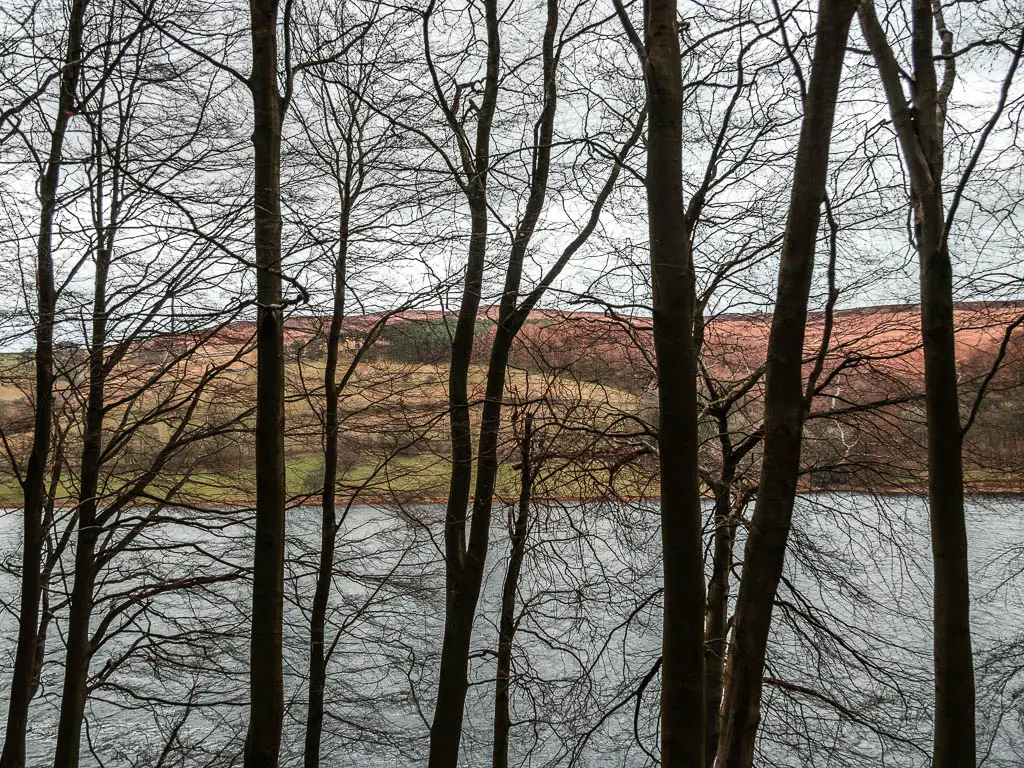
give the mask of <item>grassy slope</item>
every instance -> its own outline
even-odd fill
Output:
[[[445,412],[447,370],[439,366],[400,364],[386,359],[364,362],[342,395],[339,499],[438,499],[446,497],[449,468]],[[321,399],[322,362],[316,361],[291,362],[286,372],[291,397],[287,406],[286,463],[289,494],[314,501],[321,482],[322,443],[317,412]],[[222,504],[251,502],[254,479],[251,442],[244,433],[222,440],[231,457],[225,464],[224,453],[200,456],[190,461],[188,473],[179,467],[161,473],[158,488],[169,488],[181,482],[180,495],[196,503]],[[543,376],[521,370],[510,371],[507,395],[511,401],[547,398],[548,408],[588,426],[614,412],[636,412],[637,397],[621,390],[556,375]],[[603,462],[556,455],[550,459],[550,472],[541,479],[539,493],[571,498],[597,495],[590,476]],[[207,419],[233,417],[255,397],[251,360],[244,360],[231,377],[231,397],[225,398],[223,388],[208,406]],[[632,496],[650,493],[649,480],[642,471],[625,470],[616,476],[616,492]],[[0,506],[18,506],[22,492],[12,472],[0,470]],[[498,498],[512,498],[518,493],[519,475],[510,460],[500,466]],[[56,497],[57,504],[73,503],[77,492],[72,473],[66,473]],[[506,440],[502,450],[511,456],[515,449],[510,421],[514,408],[505,408]],[[24,396],[13,387],[0,388],[0,403],[24,403]],[[486,368],[473,365],[470,390],[481,394]],[[138,475],[126,469],[108,480],[108,492]],[[72,435],[67,446],[71,463],[77,465],[81,446]],[[150,438],[165,438],[171,428],[165,423],[148,429]],[[26,447],[30,433],[22,428],[14,441],[15,449]],[[107,422],[115,425],[123,414],[114,411]],[[251,427],[251,415],[242,422]],[[562,454],[567,443],[559,443]]]

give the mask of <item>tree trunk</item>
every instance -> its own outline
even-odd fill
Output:
[[[484,183],[486,176],[488,140],[495,102],[500,58],[496,3],[487,0],[488,67],[478,126],[475,173],[470,177],[468,199],[472,217],[470,254],[458,322],[453,343],[449,388],[452,447],[452,469],[445,527],[447,593],[445,626],[435,715],[431,730],[429,768],[456,768],[466,692],[471,634],[484,573],[497,469],[502,403],[510,350],[516,336],[533,307],[571,257],[593,231],[604,204],[613,188],[625,155],[639,138],[640,125],[623,147],[585,225],[530,294],[520,302],[521,280],[526,253],[546,198],[557,96],[555,39],[559,20],[557,0],[548,0],[546,25],[542,45],[544,104],[538,123],[528,201],[517,226],[505,275],[496,328],[488,362],[479,437],[476,476],[468,541],[466,535],[466,511],[473,472],[472,446],[467,391],[467,379],[483,275],[488,211]]]
[[[934,768],[975,768],[976,762],[974,671],[970,621],[969,571],[964,503],[961,432],[957,378],[951,264],[943,242],[934,240],[934,231],[942,232],[942,203],[922,196],[922,207],[931,206],[935,212],[920,223],[919,240],[921,267],[922,318],[928,446],[929,498],[934,577],[933,603],[935,682]]]
[[[653,335],[658,367],[659,407],[658,437],[660,462],[664,597],[662,653],[661,760],[664,768],[696,768],[704,762],[705,715],[703,618],[706,611],[697,456],[696,358],[692,334],[695,299],[692,255],[685,222],[682,186],[682,84],[675,0],[650,0],[647,8],[645,34],[646,53],[645,72],[649,114],[647,157],[647,187],[653,303]]]
[[[338,468],[338,416],[339,390],[337,375],[342,325],[344,321],[349,217],[349,195],[343,192],[339,249],[335,267],[333,312],[328,333],[324,379],[325,394],[324,469],[322,501],[321,541],[316,585],[310,622],[309,698],[305,737],[304,768],[318,768],[324,711],[324,691],[326,676],[326,662],[324,641],[326,616],[332,579],[337,530],[336,495]]]
[[[466,527],[472,472],[472,438],[468,398],[468,373],[482,285],[483,265],[486,247],[487,219],[486,205],[471,205],[472,227],[466,278],[453,342],[449,382],[449,409],[452,461],[445,525],[446,585],[446,609],[436,704],[430,733],[429,768],[455,768],[457,764],[465,698],[468,686],[468,656],[474,615],[480,588],[471,569],[470,557],[466,550]]]
[[[905,99],[898,64],[869,1],[860,8],[861,27],[877,64],[910,179],[920,269],[922,334],[925,378],[929,501],[934,577],[933,611],[935,680],[934,768],[973,768],[976,764],[975,697],[972,644],[970,630],[969,572],[963,484],[962,431],[959,410],[952,276],[942,192],[945,109],[955,76],[951,34],[946,30],[940,7],[925,0],[914,0],[912,20],[912,57],[914,68],[913,110]],[[941,88],[937,82],[933,48],[933,24],[943,29],[942,49],[945,56],[945,75]]]
[[[720,421],[720,439],[723,451],[723,467],[715,488],[714,501],[714,525],[712,557],[712,574],[708,584],[705,629],[705,767],[712,768],[715,759],[719,734],[720,708],[723,695],[723,677],[727,643],[729,579],[732,562],[735,531],[731,503],[731,491],[735,476],[735,465],[732,460],[727,421],[723,417]]]
[[[516,517],[513,525],[510,517],[510,558],[503,585],[499,629],[495,697],[494,724],[494,739],[492,755],[492,768],[507,768],[510,724],[509,702],[512,648],[517,625],[515,619],[516,597],[529,524],[533,469],[531,458],[533,431],[533,414],[527,414],[524,420],[524,430],[521,443],[520,470],[521,485]]]
[[[90,630],[97,567],[95,551],[100,532],[97,500],[102,459],[105,404],[107,321],[106,283],[112,249],[104,248],[98,252],[95,270],[92,328],[89,351],[89,382],[83,441],[75,565],[69,617],[63,686],[55,755],[54,768],[78,768],[81,734],[85,703],[88,692],[88,675],[92,652]]]
[[[812,67],[796,160],[786,234],[782,252],[775,309],[770,333],[766,373],[763,455],[758,493],[745,552],[726,673],[727,683],[718,753],[718,768],[750,768],[753,762],[760,711],[763,672],[774,601],[782,572],[796,494],[806,403],[803,390],[803,354],[808,300],[822,202],[824,198],[830,142],[849,28],[857,3],[849,0],[820,0]]]
[[[280,172],[281,125],[281,102],[277,81],[277,46],[276,31],[278,4],[275,0],[252,0],[251,7],[252,67],[250,82],[254,111],[255,238],[257,281],[257,353],[256,484],[256,518],[250,658],[250,718],[244,753],[245,768],[276,768],[279,757],[283,712],[282,648],[285,474],[284,467],[284,359],[281,257]]]
[[[496,105],[500,62],[500,41],[496,0],[484,0],[487,35],[487,55],[484,90],[477,116],[477,130],[472,159],[464,160],[467,196],[471,217],[471,227],[465,278],[452,346],[448,385],[450,432],[452,462],[445,521],[446,607],[436,702],[430,732],[428,768],[457,768],[465,700],[468,687],[468,659],[473,625],[483,568],[479,547],[468,552],[466,528],[473,469],[473,446],[468,394],[468,377],[483,282],[488,230],[487,185],[491,128]],[[449,123],[455,132],[461,131],[453,115],[449,114]],[[464,159],[470,154],[470,147],[463,146]],[[477,510],[474,503],[473,518],[475,527]],[[484,530],[484,557],[486,553],[486,534]]]
[[[88,674],[92,651],[89,634],[89,624],[92,613],[95,581],[95,549],[99,533],[96,522],[95,502],[89,500],[80,506],[75,557],[75,576],[72,590],[62,694],[54,764],[54,768],[78,768],[84,707],[88,691]],[[83,496],[86,487],[83,481]]]
[[[506,289],[488,364],[483,411],[481,419],[474,498],[471,510],[469,544],[462,550],[457,578],[449,588],[449,610],[446,614],[445,637],[442,651],[441,676],[435,720],[431,733],[431,768],[456,768],[468,675],[468,665],[472,628],[483,579],[498,462],[497,452],[502,403],[509,352],[519,324],[513,310],[516,293],[508,290],[508,276],[506,276]],[[452,487],[457,479],[468,487],[472,474],[472,457],[467,469],[453,467]],[[465,516],[457,522],[465,542]],[[469,432],[468,404],[465,410],[465,430]],[[449,566],[449,580],[452,584],[453,575]]]
[[[953,283],[942,196],[944,97],[940,95],[934,69],[932,24],[941,19],[927,0],[915,0],[913,16],[913,49],[917,135],[929,169],[930,180],[921,174],[911,177],[916,206],[916,235],[920,265],[921,309],[928,453],[928,479],[934,582],[933,612],[935,681],[934,768],[972,768],[976,767],[975,690],[970,618],[970,586],[963,483],[962,441],[955,342]],[[951,90],[953,69],[949,68],[950,77],[942,86]],[[951,41],[944,41],[944,54],[951,55]]]
[[[53,326],[55,318],[56,300],[52,248],[52,231],[62,164],[64,139],[68,123],[76,108],[75,99],[82,62],[82,39],[87,0],[76,0],[72,3],[68,24],[68,47],[60,79],[59,99],[46,167],[40,181],[39,198],[41,203],[36,258],[37,321],[35,329],[35,402],[33,440],[24,478],[23,544],[18,637],[15,655],[3,752],[0,756],[0,768],[23,768],[25,764],[28,708],[35,689],[35,662],[39,624],[39,607],[42,588],[40,573],[44,531],[42,521],[46,492],[46,467],[49,458],[53,407]]]

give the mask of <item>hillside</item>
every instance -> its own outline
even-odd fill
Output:
[[[521,331],[507,379],[506,452],[513,453],[517,403],[530,403],[545,431],[546,453],[553,469],[537,492],[551,496],[657,495],[652,449],[641,433],[655,420],[650,319],[539,309]],[[858,488],[870,472],[873,487],[916,490],[922,476],[922,360],[917,308],[911,304],[836,311],[825,354],[816,366],[827,322],[821,314],[808,318],[807,373],[817,370],[818,392],[807,429],[806,484]],[[161,401],[215,371],[191,417],[211,434],[174,455],[161,470],[168,487],[198,503],[249,502],[253,466],[251,428],[254,388],[253,322],[156,337],[136,345],[118,368],[110,394],[123,390],[123,404],[110,412],[108,444],[127,429],[112,460],[111,492],[153,458],[181,415],[181,405],[163,408]],[[442,498],[446,493],[448,466],[446,403],[448,331],[442,312],[418,311],[389,316],[365,315],[345,319],[341,371],[359,358],[341,395],[343,492],[361,500]],[[724,314],[709,319],[703,330],[703,460],[710,483],[718,466],[717,429],[711,416],[716,401],[733,399],[726,423],[737,439],[757,433],[770,314]],[[288,320],[286,337],[288,398],[287,438],[289,489],[298,501],[318,494],[321,473],[320,420],[325,333],[330,318],[298,315]],[[1016,491],[1024,446],[1019,446],[1024,410],[1014,392],[1024,377],[1024,348],[1014,336],[1006,346],[1000,372],[988,384],[988,396],[968,441],[968,472],[975,490]],[[971,303],[956,306],[964,419],[1003,344],[1006,331],[1024,315],[1024,304]],[[31,360],[22,356],[7,360],[0,391],[0,423],[12,452],[23,453],[30,435]],[[59,416],[66,434],[64,463],[73,468],[79,461],[75,437],[83,371],[80,353],[67,352],[61,386],[66,407]],[[495,311],[491,310],[479,321],[471,377],[472,397],[481,398]],[[0,503],[18,504],[20,494],[9,460],[0,470]],[[503,472],[499,495],[514,496],[517,480],[510,468]],[[63,479],[59,497],[75,498],[74,471]],[[750,483],[756,482],[756,449],[742,468]]]

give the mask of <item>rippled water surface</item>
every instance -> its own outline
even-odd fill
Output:
[[[761,749],[763,764],[783,766],[926,766],[930,737],[930,560],[925,502],[917,498],[822,494],[801,498],[774,623],[764,704]],[[238,766],[245,721],[250,535],[245,515],[177,511],[133,537],[139,513],[122,519],[107,541],[125,546],[102,570],[93,629],[97,640],[83,754],[84,765],[155,766]],[[659,559],[655,505],[539,505],[520,587],[513,696],[513,765],[645,766],[656,743],[657,679],[637,698],[636,691],[656,660],[660,640]],[[351,510],[340,532],[328,636],[331,652],[323,753],[325,766],[398,766],[423,764],[444,611],[439,508],[396,509],[363,507]],[[1024,613],[1018,569],[1024,564],[1024,501],[989,498],[970,501],[969,516],[981,758],[986,766],[1024,765],[1021,705]],[[284,765],[301,765],[308,627],[320,516],[314,508],[290,512],[286,601],[286,701]],[[476,630],[463,753],[467,766],[489,765],[496,624],[507,546],[504,508],[495,514],[487,581]],[[55,613],[29,737],[31,765],[47,765],[55,736],[71,558],[68,552],[54,571],[49,601]],[[11,571],[20,561],[20,514],[0,515],[0,556],[9,567],[0,577],[4,608],[0,625],[2,687],[8,685],[16,631],[17,580]],[[0,686],[0,702],[6,714],[6,691]]]

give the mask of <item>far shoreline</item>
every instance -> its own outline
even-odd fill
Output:
[[[879,489],[869,489],[845,487],[827,488],[800,488],[798,496],[811,496],[827,494],[855,494],[880,497],[914,497],[927,499],[927,488],[923,486],[912,490],[895,487]],[[424,506],[438,506],[447,504],[447,497],[409,497],[401,498],[376,496],[337,504],[336,508],[372,506],[385,507]],[[659,502],[660,496],[584,497],[566,496],[562,497],[540,496],[533,499],[534,503],[545,504],[627,503],[646,502]],[[205,500],[176,503],[166,502],[164,506],[178,508],[213,511],[221,510],[235,512],[255,508],[255,498],[238,499]],[[965,490],[965,499],[1024,499],[1024,491],[1017,487],[1004,486],[979,489]],[[318,495],[296,496],[286,501],[286,510],[308,507],[322,507],[322,496]],[[0,512],[6,513],[20,511],[21,505],[1,503]],[[67,510],[74,509],[78,503],[62,501],[53,505],[54,509]],[[495,504],[509,504],[517,502],[515,498],[502,498],[495,496]],[[124,509],[152,507],[154,502],[129,504]],[[703,494],[701,500],[711,500],[710,496]]]

